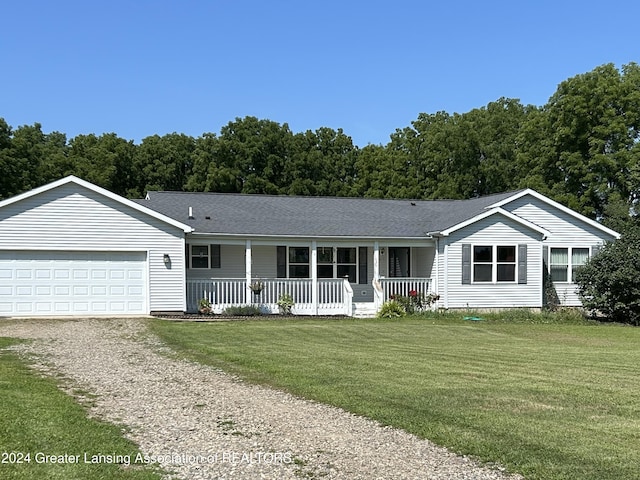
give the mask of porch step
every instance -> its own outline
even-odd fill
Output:
[[[376,313],[375,303],[371,302],[357,302],[353,304],[353,316],[360,318],[366,318],[375,317]]]

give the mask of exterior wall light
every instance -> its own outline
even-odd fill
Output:
[[[163,261],[165,265],[169,265],[171,261],[169,254],[167,254],[165,253],[163,257]]]

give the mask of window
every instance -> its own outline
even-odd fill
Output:
[[[572,265],[571,269],[572,269],[571,281],[575,284],[575,280],[576,272],[579,267],[585,264],[589,257],[589,248],[572,248]]]
[[[333,247],[317,247],[317,260],[318,258],[317,274],[318,278],[333,278],[334,274],[333,259]]]
[[[550,248],[550,272],[552,281],[557,282],[566,282],[568,279],[568,248]]]
[[[584,265],[589,257],[589,248],[575,247],[567,248],[552,247],[550,250],[550,258],[549,269],[552,281],[557,282],[569,282],[567,281],[575,282],[575,275],[578,267]]]
[[[193,269],[209,269],[209,245],[191,245],[191,260],[190,264]]]
[[[347,278],[352,283],[357,283],[359,275],[361,281],[367,282],[367,270],[366,266],[367,254],[367,247],[347,247],[319,246],[316,251],[317,255],[317,262],[316,273],[318,279]],[[310,247],[296,247],[278,246],[277,251],[277,272],[278,278],[311,278]]]
[[[515,277],[516,267],[516,246],[497,246],[497,282],[513,282],[517,279]]]
[[[509,246],[473,246],[473,282],[516,282],[516,246],[511,245]]]
[[[190,268],[195,269],[221,268],[221,262],[220,245],[215,244],[213,245],[190,245]]]
[[[357,279],[357,271],[358,267],[357,256],[357,249],[354,247],[345,248],[341,247],[337,248],[331,247],[317,247],[317,274],[318,278],[342,278],[347,277],[351,283],[356,283]]]
[[[491,282],[493,277],[492,271],[493,267],[493,248],[490,246],[474,246],[473,253],[473,278],[474,282]]]
[[[343,278],[348,277],[350,283],[354,283],[358,280],[356,279],[357,265],[357,259],[356,248],[337,248],[337,263],[336,278]]]
[[[310,269],[309,266],[309,247],[289,247],[289,278],[309,278]]]

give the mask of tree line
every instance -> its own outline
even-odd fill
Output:
[[[204,191],[301,195],[428,199],[443,198],[459,199],[530,187],[592,218],[597,218],[616,228],[640,198],[640,67],[632,62],[619,68],[609,63],[561,82],[545,106],[522,105],[518,99],[502,98],[466,113],[421,113],[408,127],[395,129],[386,145],[356,146],[342,129],[322,128],[294,134],[288,125],[254,117],[236,118],[216,133],[205,133],[197,138],[178,133],[145,137],[138,145],[113,133],[80,135],[69,139],[61,132],[44,133],[39,123],[13,128],[0,117],[0,198],[5,198],[71,174],[128,197],[141,197],[149,190]]]

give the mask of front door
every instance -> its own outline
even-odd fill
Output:
[[[410,247],[389,247],[389,277],[410,277]]]

